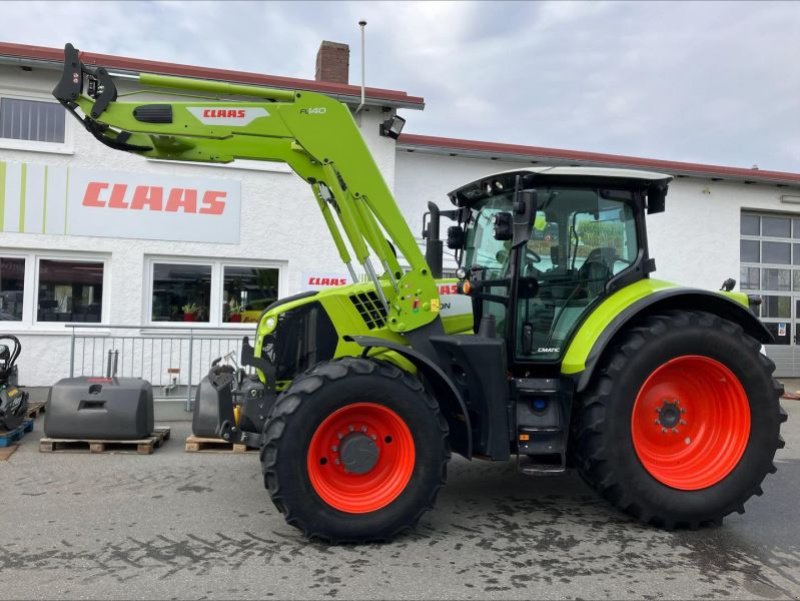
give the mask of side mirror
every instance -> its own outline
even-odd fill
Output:
[[[456,250],[463,249],[465,245],[465,231],[459,226],[451,226],[448,228],[447,241],[447,246],[449,249]]]
[[[425,256],[433,278],[441,278],[442,274],[443,254],[442,242],[439,238],[440,234],[440,211],[437,205],[428,201],[429,212],[423,216],[423,236],[426,240],[426,245]],[[426,224],[425,216],[429,217]]]
[[[493,234],[495,239],[499,241],[511,240],[514,233],[514,227],[512,213],[504,212],[498,212],[492,217],[493,227]]]
[[[665,211],[665,201],[667,194],[668,188],[667,184],[663,184],[650,186],[647,193],[647,210],[648,214],[660,213]]]

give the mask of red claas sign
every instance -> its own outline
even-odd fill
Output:
[[[49,168],[47,215],[58,214],[63,216],[63,224],[54,224],[54,229],[72,235],[102,236],[106,237],[235,244],[240,242],[241,202],[241,182],[236,176],[207,177],[198,170],[172,164],[167,172],[161,164],[153,164],[150,172],[133,172],[77,167],[67,169]],[[64,172],[67,207],[60,211],[55,203],[60,196],[54,186],[53,171]]]
[[[224,214],[227,192],[214,190],[199,191],[193,188],[154,186],[142,185],[130,186],[124,183],[113,183],[101,181],[90,181],[86,186],[82,203],[85,207],[192,213],[215,215]]]

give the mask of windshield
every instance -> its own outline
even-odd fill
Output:
[[[481,268],[485,270],[483,278],[488,279],[500,278],[507,273],[509,255],[511,246],[511,240],[499,241],[494,238],[493,231],[493,217],[500,212],[507,212],[511,210],[511,193],[490,197],[482,207],[472,215],[472,223],[467,224],[468,229],[466,239],[464,260],[462,266],[468,270]]]

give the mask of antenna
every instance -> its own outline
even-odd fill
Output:
[[[362,19],[358,22],[361,32],[361,98],[360,103],[356,109],[355,114],[358,114],[362,109],[365,104],[365,26],[367,25],[367,21]]]

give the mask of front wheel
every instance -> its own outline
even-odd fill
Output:
[[[613,504],[647,523],[668,528],[718,523],[732,511],[744,512],[744,503],[753,495],[761,494],[760,484],[766,475],[775,471],[773,456],[784,443],[779,435],[780,423],[787,418],[779,404],[782,386],[772,378],[773,363],[760,352],[760,344],[731,322],[700,311],[675,311],[647,318],[641,325],[625,333],[617,346],[607,355],[599,373],[583,397],[575,433],[577,464],[584,479]]]
[[[446,425],[435,400],[428,395],[420,381],[390,364],[363,358],[345,358],[322,363],[297,378],[277,402],[265,429],[265,441],[261,454],[265,484],[276,507],[285,515],[287,522],[303,531],[306,536],[333,542],[360,542],[390,539],[415,525],[422,513],[432,507],[439,489],[444,485],[449,454]]]

